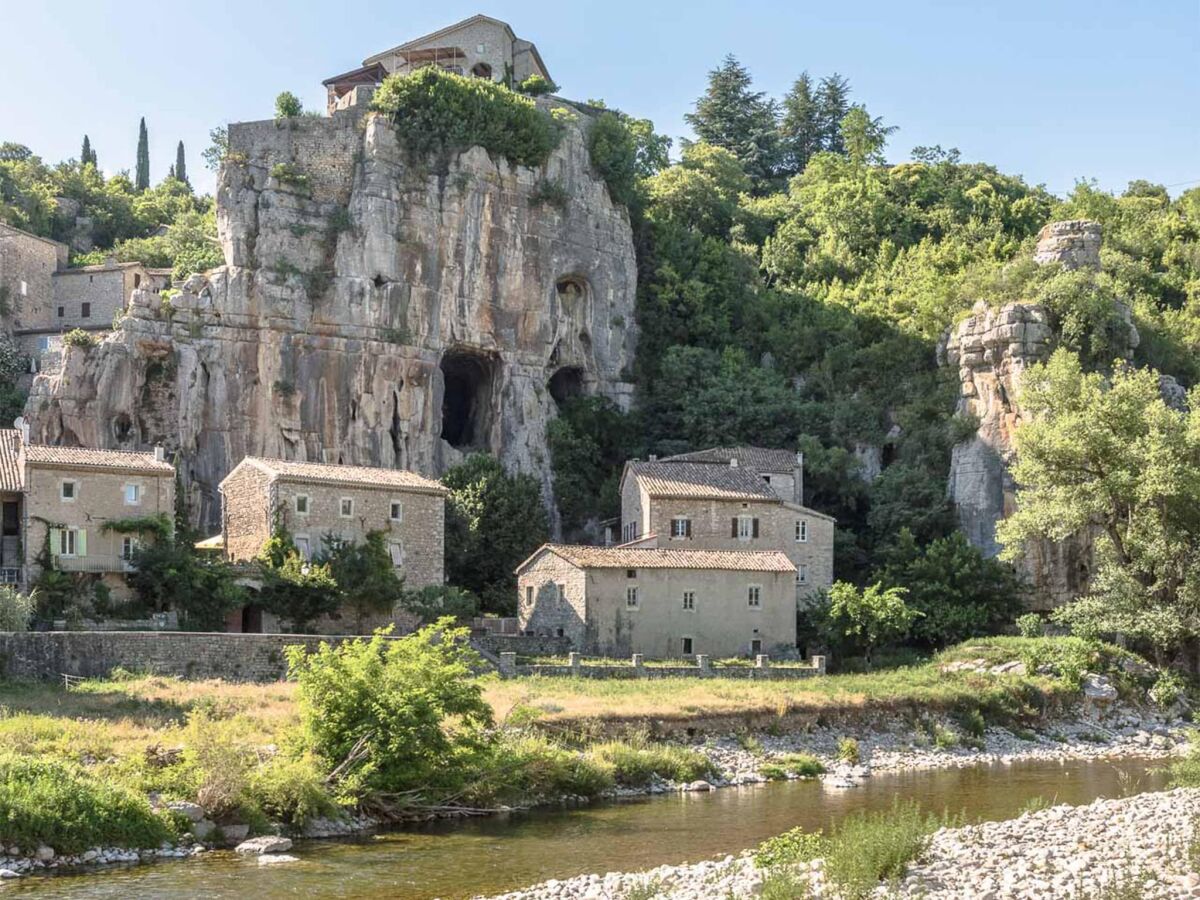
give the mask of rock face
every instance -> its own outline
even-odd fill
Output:
[[[161,443],[180,454],[180,471],[195,521],[213,525],[219,520],[218,482],[245,455],[401,467],[436,476],[473,449],[489,450],[513,470],[533,471],[552,490],[545,431],[561,400],[580,393],[604,395],[627,407],[633,390],[624,376],[635,352],[634,303],[636,272],[629,218],[591,169],[581,122],[568,123],[561,143],[541,170],[514,166],[477,147],[446,160],[412,159],[383,119],[340,113],[333,118],[247,123],[230,127],[230,152],[218,181],[218,225],[226,266],[190,280],[166,305],[157,294],[134,292],[127,317],[100,346],[68,351],[61,372],[37,379],[26,411],[39,441],[129,449]]]
[[[996,524],[1013,511],[1016,488],[1008,468],[1014,459],[1014,435],[1023,415],[1016,401],[1022,374],[1029,366],[1047,360],[1053,348],[1053,332],[1048,311],[1043,306],[1017,303],[993,310],[980,301],[969,316],[948,332],[938,350],[940,364],[957,368],[961,385],[957,412],[977,418],[980,424],[974,437],[954,448],[948,490],[957,508],[960,526],[971,542],[989,556],[997,555],[1001,548],[996,539]],[[1062,542],[1041,542],[1029,548],[1018,567],[1032,588],[1034,608],[1047,609],[1076,597],[1088,586],[1092,568],[1091,535],[1080,535]],[[1099,266],[1100,224],[1087,221],[1054,222],[1042,229],[1035,258],[1041,263],[1058,262],[1067,267]],[[1139,339],[1127,307],[1118,310],[1127,325],[1126,356],[1136,347]]]

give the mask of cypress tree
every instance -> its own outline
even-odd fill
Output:
[[[188,183],[185,158],[185,150],[183,142],[179,141],[177,146],[176,159],[174,167],[174,177],[180,181]]]
[[[85,165],[89,163],[96,165],[96,157],[94,151],[91,146],[89,136],[85,134],[83,141],[80,158],[81,165]]]
[[[136,165],[135,188],[139,192],[148,189],[150,185],[150,169],[148,145],[148,131],[143,117],[140,122]]]

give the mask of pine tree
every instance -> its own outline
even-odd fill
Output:
[[[150,169],[148,145],[148,131],[143,117],[140,122],[136,164],[135,189],[140,192],[150,188]]]
[[[850,109],[849,98],[851,92],[849,80],[835,73],[821,80],[816,94],[817,120],[821,137],[821,149],[832,152],[845,153],[845,148],[841,128],[841,123]]]
[[[81,166],[90,163],[95,167],[97,163],[95,152],[91,147],[89,135],[85,134],[83,141],[80,158]]]
[[[752,80],[748,70],[732,55],[727,55],[720,66],[709,73],[709,83],[705,93],[695,104],[695,111],[684,118],[702,141],[727,149],[738,157],[751,177],[764,178],[772,175],[778,156],[777,105],[763,93],[751,90]]]
[[[177,146],[176,161],[173,170],[173,177],[184,183],[188,183],[185,156],[185,150],[183,142],[179,141]]]
[[[813,90],[813,82],[807,72],[803,72],[796,80],[783,101],[783,116],[780,128],[783,160],[781,174],[789,176],[801,173],[811,157],[822,149],[822,139],[818,105]]]

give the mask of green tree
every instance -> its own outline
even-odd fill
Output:
[[[476,452],[447,472],[441,481],[451,491],[446,506],[446,533],[445,544],[446,578],[448,583],[471,591],[479,597],[484,611],[512,615],[517,608],[515,567],[549,538],[548,522],[538,481],[529,474],[509,475],[493,456]]]
[[[210,130],[210,144],[201,154],[207,168],[213,171],[217,171],[221,163],[229,152],[229,139],[227,126],[221,125]]]
[[[369,640],[346,641],[334,646],[325,643],[311,655],[302,647],[288,647],[289,674],[298,684],[304,743],[328,771],[339,770],[334,785],[342,801],[370,801],[377,810],[399,811],[399,807],[441,803],[463,787],[481,766],[491,748],[492,714],[475,673],[482,661],[468,645],[469,630],[455,628],[449,618],[395,641],[379,633]]]
[[[310,631],[317,618],[337,612],[341,602],[339,587],[328,564],[322,565],[305,561],[297,551],[285,554],[279,566],[264,565],[262,587],[257,601],[262,608],[290,624],[294,632],[301,633]]]
[[[174,177],[178,180],[186,184],[190,184],[187,173],[184,144],[182,140],[177,143],[176,160],[174,167]]]
[[[881,117],[872,118],[867,112],[864,106],[855,103],[841,121],[841,135],[846,154],[855,166],[874,165],[882,164],[883,160],[882,150],[886,144],[887,136],[896,130],[896,126],[885,126]]]
[[[134,185],[135,189],[139,193],[146,190],[150,187],[150,166],[148,144],[148,133],[144,117],[140,119],[136,158],[136,173]]]
[[[849,98],[851,91],[849,81],[837,72],[820,80],[815,97],[817,109],[816,117],[821,138],[820,146],[822,150],[841,154],[845,152],[841,125],[850,108]]]
[[[298,117],[303,114],[303,107],[299,98],[294,94],[288,91],[285,91],[276,96],[275,103],[275,119],[282,119]]]
[[[323,547],[314,557],[314,562],[320,566],[327,566],[337,586],[342,604],[354,612],[358,633],[364,630],[366,618],[374,614],[391,614],[404,597],[404,580],[397,572],[386,545],[384,533],[380,531],[369,531],[362,543],[353,543],[326,536],[323,540]]]
[[[85,134],[83,140],[80,157],[80,165],[90,164],[96,167],[97,163],[96,155],[91,145],[89,136]]]
[[[884,588],[880,582],[861,590],[849,583],[838,580],[829,590],[829,616],[832,626],[843,636],[852,640],[861,648],[867,667],[871,666],[873,653],[879,646],[900,640],[907,635],[912,624],[921,614],[904,602],[908,591],[902,587]]]
[[[22,632],[26,631],[37,603],[36,597],[19,593],[12,585],[0,585],[0,632]]]
[[[178,612],[181,626],[190,630],[222,630],[227,614],[247,604],[246,590],[236,584],[232,570],[223,561],[210,559],[197,553],[191,545],[174,539],[156,541],[137,550],[133,556],[131,572],[126,576],[129,584],[147,608],[154,611],[174,610]]]
[[[1186,640],[1200,635],[1200,392],[1192,391],[1187,412],[1170,408],[1161,397],[1158,372],[1118,367],[1110,378],[1084,371],[1077,356],[1060,348],[1045,365],[1033,367],[1023,374],[1019,401],[1028,419],[1016,433],[1017,460],[1012,473],[1018,486],[1016,511],[997,528],[1005,559],[1016,559],[1031,540],[1061,541],[1076,533],[1091,531],[1098,536],[1099,571],[1088,597],[1068,608],[1064,618],[1086,631],[1129,634],[1145,642],[1161,662],[1180,650]]]
[[[821,113],[811,77],[804,71],[796,80],[783,99],[780,128],[783,156],[781,167],[783,175],[791,176],[802,172],[813,155],[823,149]]]
[[[757,179],[764,179],[773,175],[778,158],[777,108],[774,102],[763,92],[753,91],[751,73],[731,54],[726,56],[721,65],[709,72],[709,82],[705,94],[696,101],[694,111],[684,116],[700,141],[728,150],[736,156],[748,174]]]

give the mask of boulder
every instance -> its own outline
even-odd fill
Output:
[[[277,836],[262,836],[243,841],[234,849],[236,853],[250,855],[258,855],[280,853],[284,853],[292,848],[292,841],[288,838]]]
[[[41,862],[48,862],[54,859],[56,854],[54,849],[46,845],[41,845],[35,849],[33,856],[34,859]]]
[[[166,808],[174,812],[182,814],[192,822],[197,823],[204,819],[205,815],[204,809],[197,804],[185,801],[173,801],[166,804]]]
[[[1093,701],[1110,702],[1118,699],[1118,691],[1110,682],[1107,677],[1088,673],[1084,676],[1082,687],[1085,698]]]
[[[261,854],[258,858],[258,865],[264,865],[297,862],[297,857],[282,853]]]

